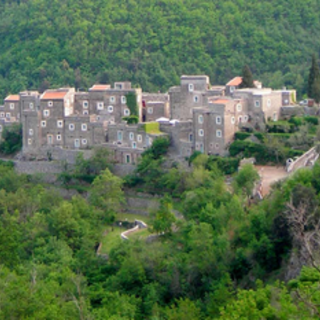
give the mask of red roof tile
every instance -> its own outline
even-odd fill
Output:
[[[219,104],[226,104],[230,101],[226,99],[219,99],[217,100],[212,101],[212,103]]]
[[[42,95],[41,100],[60,100],[64,99],[64,98],[68,92],[64,91],[49,91],[47,92],[46,92]]]
[[[96,85],[93,85],[90,89],[90,91],[102,91],[110,89],[110,85],[94,84]]]
[[[6,97],[4,101],[20,101],[20,96],[18,95],[8,95],[10,96]]]
[[[231,80],[226,84],[229,86],[239,86],[242,82],[242,77],[238,77],[240,76],[236,77]]]

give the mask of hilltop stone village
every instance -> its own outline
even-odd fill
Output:
[[[295,90],[263,88],[261,82],[255,81],[255,88],[240,89],[242,78],[236,77],[223,86],[212,86],[207,75],[182,75],[180,81],[180,85],[169,88],[168,93],[145,93],[139,88],[132,88],[131,82],[116,82],[113,86],[102,84],[93,85],[87,92],[76,92],[74,88],[64,88],[48,90],[41,94],[35,91],[26,91],[16,95],[10,95],[4,99],[4,105],[0,107],[0,131],[15,123],[21,123],[23,130],[23,156],[30,158],[36,158],[53,150],[84,150],[91,149],[95,146],[104,146],[113,151],[115,162],[120,163],[135,164],[140,155],[157,137],[165,135],[171,139],[170,151],[173,156],[184,159],[197,150],[204,153],[223,156],[228,154],[228,147],[233,140],[236,131],[253,128],[264,131],[267,121],[276,121],[297,112]],[[130,124],[126,121],[132,112],[132,100],[133,98],[139,123]]]

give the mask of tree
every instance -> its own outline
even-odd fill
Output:
[[[319,104],[320,100],[320,75],[317,76],[319,77],[316,77],[313,83],[312,87],[313,97],[316,103]]]
[[[93,182],[91,190],[89,196],[89,201],[91,205],[92,205],[101,211],[103,220],[108,222],[113,220],[116,213],[120,210],[122,202],[124,201],[124,195],[122,189],[122,180],[114,175],[106,168]]]
[[[174,213],[172,211],[172,205],[171,201],[169,197],[166,197],[161,200],[159,210],[154,214],[154,218],[152,222],[152,231],[158,233],[171,233],[173,224],[176,220]]]
[[[234,184],[235,190],[243,191],[246,196],[249,197],[253,194],[252,193],[255,183],[259,180],[259,175],[258,173],[251,164],[247,164],[240,168],[240,169],[237,175],[234,180]]]
[[[240,84],[240,88],[253,88],[254,86],[253,80],[253,76],[251,71],[248,65],[246,65],[243,67],[242,74],[242,83]]]
[[[314,53],[312,56],[312,62],[311,67],[309,72],[308,85],[308,97],[311,98],[315,98],[315,91],[313,90],[318,90],[318,84],[315,85],[315,81],[316,83],[318,82],[318,78],[320,78],[320,72],[319,67],[316,56]],[[316,94],[319,95],[319,93]]]
[[[0,152],[4,153],[5,154],[12,154],[21,150],[22,146],[22,126],[19,124],[13,124],[13,125],[9,127],[5,127],[4,132],[3,130],[2,137],[3,141],[0,144]]]

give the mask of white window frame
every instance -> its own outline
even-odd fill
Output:
[[[204,130],[203,129],[199,129],[198,131],[198,135],[201,137],[205,136],[204,135]]]
[[[34,103],[32,102],[29,103],[29,108],[32,109],[34,108]]]
[[[9,104],[10,110],[14,110],[14,103],[11,103]]]
[[[127,107],[125,110],[124,108],[124,115],[126,116],[130,116],[130,111]]]
[[[75,129],[75,125],[72,123],[70,123],[69,126],[69,131],[74,131]]]
[[[273,116],[272,118],[275,123],[278,119],[276,111],[275,113],[274,111]]]
[[[48,134],[47,137],[47,144],[51,145],[52,144],[54,143],[53,135],[52,134]],[[49,137],[51,137],[51,143],[49,143]]]
[[[235,117],[233,115],[231,118],[231,124],[235,124]]]
[[[270,108],[271,106],[271,99],[268,99],[267,102],[267,107]]]
[[[43,111],[43,116],[45,117],[49,117],[50,115],[50,110],[46,109],[44,110]]]
[[[29,135],[32,136],[33,136],[33,132],[34,133],[32,128],[30,128],[29,131]]]
[[[137,140],[138,142],[142,142],[142,135],[138,134],[140,135],[137,135]]]
[[[109,105],[111,106],[108,106],[108,112],[111,113],[115,110],[114,109],[113,106]]]
[[[129,134],[129,140],[133,141],[134,139],[134,134],[135,133],[131,132]]]
[[[260,101],[259,100],[255,100],[255,107],[259,108],[260,106]]]
[[[203,124],[204,123],[204,119],[203,115],[199,115],[198,118],[198,122],[199,124]]]
[[[1,112],[0,115],[1,118],[5,118],[5,113],[3,112]]]
[[[216,137],[221,138],[222,138],[222,130],[218,129],[217,131],[216,129]]]
[[[121,102],[122,104],[126,104],[127,102],[126,97],[125,96],[121,96]]]
[[[87,145],[87,139],[82,139],[81,143],[84,145]]]
[[[216,124],[222,124],[222,120],[221,116],[217,116],[216,119]]]
[[[194,90],[194,84],[190,83],[188,85],[188,90],[189,92],[193,92]]]
[[[61,141],[62,139],[61,133],[60,135],[59,133],[56,137],[57,142],[58,141]]]
[[[232,94],[235,90],[235,86],[230,86],[230,91]]]
[[[88,101],[83,101],[83,107],[84,109],[88,109],[89,105]]]
[[[104,102],[100,102],[102,101],[98,102],[97,103],[97,110],[103,110],[104,108]]]
[[[74,144],[75,148],[80,148],[80,140],[81,139],[77,138],[75,139],[74,140]]]
[[[115,96],[111,96],[109,99],[110,103],[115,103],[116,99]]]
[[[132,143],[132,148],[135,149],[137,148],[137,144],[134,140]]]
[[[6,113],[6,118],[10,118],[11,117],[11,113]]]
[[[44,120],[42,121],[41,122],[41,127],[44,127],[42,128],[46,127],[46,121]]]
[[[82,123],[81,126],[81,131],[87,131],[87,124],[86,123]]]
[[[237,105],[237,111],[240,112],[242,111],[242,106],[239,102]]]
[[[53,101],[48,101],[47,105],[48,107],[52,107],[53,105]]]
[[[148,107],[147,112],[148,110],[148,114],[153,114],[153,107]]]
[[[59,128],[63,128],[63,120],[57,120],[57,127]]]
[[[28,140],[28,145],[32,145],[32,139],[30,137]]]

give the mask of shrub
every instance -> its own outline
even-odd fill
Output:
[[[126,103],[130,111],[131,116],[138,116],[139,112],[138,113],[138,108],[136,94],[133,92],[129,92],[126,96]]]
[[[240,160],[239,158],[224,157],[216,156],[210,156],[207,163],[207,169],[211,170],[213,164],[216,164],[219,170],[225,174],[232,174],[236,172],[237,172],[239,166]]]
[[[127,121],[128,124],[137,124],[139,121],[139,117],[135,115],[131,115],[129,116],[121,118],[125,121]]]
[[[307,116],[305,117],[304,118],[305,122],[309,123],[313,125],[317,125],[319,124],[318,117],[314,116]]]
[[[252,135],[253,135],[257,138],[258,138],[262,143],[264,139],[264,135],[262,133],[258,132],[251,133],[247,132],[236,132],[235,135],[235,140],[244,140],[248,138]]]
[[[291,123],[297,127],[302,125],[303,123],[303,118],[301,117],[297,117],[295,116],[288,120],[289,123]]]
[[[2,140],[3,140],[0,144],[0,151],[4,154],[12,154],[17,152],[21,150],[22,146],[22,125],[18,124],[15,124],[9,127],[5,127],[2,134]]]

